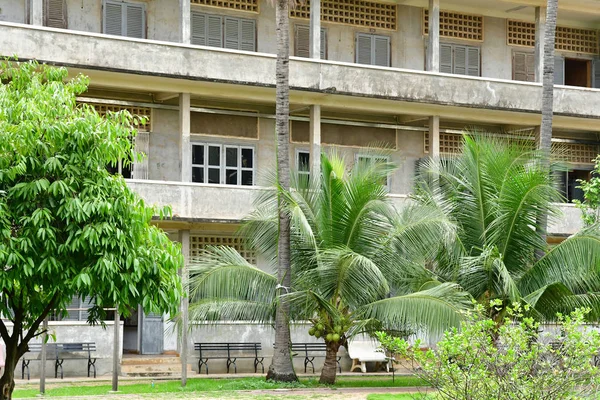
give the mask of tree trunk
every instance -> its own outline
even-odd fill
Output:
[[[546,28],[544,38],[544,54],[543,77],[542,102],[542,120],[540,130],[538,137],[538,149],[542,151],[544,157],[543,161],[549,173],[549,161],[551,150],[553,107],[553,97],[555,54],[555,40],[558,0],[547,0]],[[547,233],[547,223],[548,217],[546,213],[538,215],[537,230],[545,241]],[[539,259],[544,255],[535,253]]]
[[[22,354],[19,354],[17,340],[16,338],[14,341],[6,341],[5,345],[6,347],[6,356],[5,365],[2,377],[0,379],[0,400],[12,399],[12,394],[15,386],[14,377],[14,372],[18,362]]]
[[[290,184],[289,145],[289,27],[288,0],[277,0],[276,9],[277,52],[276,71],[276,115],[277,157],[278,163],[277,168],[278,182],[282,190],[289,190]],[[267,379],[285,382],[297,381],[298,379],[294,370],[290,350],[291,339],[289,323],[289,312],[290,308],[288,300],[284,297],[279,299],[277,306],[275,320],[275,340],[273,358],[267,374]],[[279,201],[278,271],[278,281],[283,288],[279,288],[279,294],[286,294],[291,286],[290,245],[290,220],[281,195]]]
[[[324,384],[332,385],[335,383],[337,372],[338,367],[337,362],[337,355],[340,345],[339,343],[330,342],[326,342],[326,354],[323,368],[321,374],[320,378],[319,383]]]

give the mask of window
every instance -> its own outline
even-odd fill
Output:
[[[535,55],[531,53],[514,51],[513,54],[513,80],[522,81],[535,82]]]
[[[463,45],[447,44],[440,44],[440,72],[473,76],[480,76],[480,51],[479,47]]]
[[[377,155],[373,155],[357,154],[356,157],[356,163],[360,164],[363,163],[367,165],[371,165],[375,163],[389,163],[389,157],[381,156]],[[387,178],[382,183],[385,187],[389,189],[390,185],[390,177],[389,174]]]
[[[105,0],[104,4],[103,23],[103,30],[105,34],[130,37],[135,38],[146,38],[145,4],[141,3],[131,3],[112,0]]]
[[[362,0],[358,1],[354,0],[321,0],[321,21],[325,22],[356,26],[361,26],[376,29],[396,30],[397,12],[397,5],[391,3]],[[310,19],[310,0],[301,2],[297,2],[295,7],[290,7],[289,16],[293,18],[297,18]]]
[[[295,48],[294,55],[298,57],[309,57],[310,51],[310,30],[309,26],[303,25],[296,25],[295,30],[295,41],[294,39]],[[321,28],[320,41],[320,59],[327,59],[327,31],[325,28]]]
[[[227,145],[213,144],[192,144],[192,182],[217,184],[238,185],[254,185],[255,177],[255,156],[253,147]]]
[[[66,0],[44,0],[44,25],[50,27],[56,28],[67,29],[68,25],[67,18],[67,5]]]
[[[230,17],[194,12],[192,12],[191,19],[191,40],[192,44],[198,45],[218,47],[237,50],[256,51],[256,33],[255,20]]]
[[[62,315],[53,315],[49,318],[52,320],[75,321],[87,321],[88,316],[89,314],[88,309],[94,305],[90,297],[86,297],[83,299],[77,296],[73,296],[71,302],[67,306],[67,315],[63,317]]]
[[[306,150],[296,150],[296,166],[299,176],[304,176],[308,177],[310,174],[310,152]]]
[[[390,37],[385,36],[361,33],[356,34],[356,62],[360,64],[376,65],[390,67]]]
[[[208,246],[226,246],[234,249],[251,264],[256,265],[257,261],[256,252],[247,246],[246,247],[246,242],[242,237],[236,236],[230,236],[226,234],[215,233],[213,234],[201,234],[203,235],[193,234],[190,235],[190,257],[194,258],[202,255],[202,251]]]
[[[563,57],[562,55],[555,56],[555,64],[554,83],[560,85],[600,88],[600,62],[598,59],[592,60],[588,59]]]
[[[442,10],[439,14],[439,36],[445,38],[460,39],[478,41],[482,42],[484,39],[484,17],[480,15],[465,14],[456,12]],[[423,14],[423,35],[429,35],[429,10],[424,9]]]

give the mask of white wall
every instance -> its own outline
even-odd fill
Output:
[[[17,23],[25,23],[25,0],[0,0],[0,21],[12,22]]]

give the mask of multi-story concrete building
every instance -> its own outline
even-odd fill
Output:
[[[134,145],[148,157],[131,168],[115,167],[127,179],[130,186],[151,204],[172,206],[175,218],[158,224],[182,243],[185,256],[194,256],[206,243],[234,245],[254,262],[256,255],[243,249],[233,234],[242,218],[252,210],[252,198],[259,187],[261,172],[275,167],[275,10],[267,0],[257,0],[0,0],[0,54],[66,66],[72,75],[82,73],[90,77],[91,87],[79,100],[93,105],[101,112],[124,109],[147,118]],[[366,156],[366,149],[371,143],[393,149],[391,158],[401,165],[388,181],[390,197],[400,205],[409,193],[418,160],[431,155],[442,155],[460,151],[461,132],[467,127],[509,136],[534,135],[541,122],[541,76],[545,9],[543,0],[309,0],[290,10],[291,164],[309,173],[320,152],[335,147],[353,161]],[[564,177],[564,190],[569,200],[578,196],[575,180],[588,176],[600,144],[600,65],[599,57],[600,3],[593,0],[560,0],[557,35],[554,141],[572,168]],[[175,339],[163,334],[163,319],[140,315],[125,322],[123,349],[148,353],[178,350]],[[578,211],[564,203],[564,219],[553,223],[549,232],[558,237],[574,232],[580,225]],[[263,328],[236,325],[230,330],[220,326],[221,335],[248,335],[259,339]],[[261,337],[268,352],[271,334]]]

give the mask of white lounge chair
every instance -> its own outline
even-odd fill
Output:
[[[348,352],[349,356],[353,361],[351,369],[351,372],[358,368],[364,373],[366,373],[366,362],[380,362],[385,363],[386,371],[389,372],[389,365],[387,356],[383,351],[379,350],[380,344],[377,340],[367,337],[362,338],[357,338],[349,342],[348,347]]]

